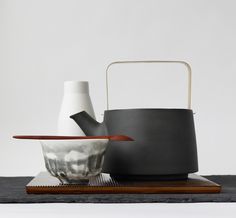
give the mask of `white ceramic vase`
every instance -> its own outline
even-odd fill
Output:
[[[58,132],[57,130],[58,135],[62,135],[69,136],[67,135],[76,136],[81,136],[85,135],[83,131],[81,129],[70,117],[72,115],[79,112],[84,111],[85,111],[95,118],[95,116],[93,108],[89,94],[89,85],[87,81],[67,81],[65,82],[64,83],[64,94],[60,111],[58,122]]]

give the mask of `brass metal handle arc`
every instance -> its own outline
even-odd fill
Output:
[[[116,61],[109,64],[106,69],[106,92],[107,106],[107,110],[109,110],[109,88],[108,84],[109,84],[108,80],[109,80],[108,76],[109,74],[109,70],[111,67],[111,66],[119,64],[127,64],[150,63],[159,63],[174,64],[172,63],[180,64],[184,65],[187,69],[188,73],[188,104],[187,108],[190,109],[191,109],[191,104],[192,96],[191,98],[192,92],[192,71],[190,66],[186,61],[168,60],[149,60],[141,61],[138,60],[134,61]]]

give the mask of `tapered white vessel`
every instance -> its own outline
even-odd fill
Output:
[[[72,115],[81,111],[85,111],[95,118],[95,116],[94,112],[89,93],[89,85],[87,81],[67,81],[65,82],[64,83],[64,93],[61,107],[58,122],[58,129],[57,131],[58,135],[76,135],[78,136],[85,135],[83,131],[81,129],[70,117]]]

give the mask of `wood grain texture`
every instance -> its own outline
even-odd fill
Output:
[[[221,189],[221,186],[205,178],[195,174],[190,174],[188,180],[174,181],[118,181],[113,179],[107,174],[102,174],[90,180],[87,185],[79,185],[75,184],[71,185],[61,185],[57,179],[58,178],[53,177],[46,172],[42,172],[36,176],[30,183],[26,185],[26,189],[27,193],[32,194],[97,194],[148,194],[167,193],[165,194],[178,193],[219,193]]]

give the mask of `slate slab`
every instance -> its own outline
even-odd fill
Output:
[[[184,203],[207,202],[236,202],[236,175],[214,175],[210,176],[203,176],[221,185],[222,189],[221,193],[213,194],[73,194],[66,195],[58,194],[26,194],[25,187],[34,177],[0,177],[0,203],[154,203],[158,202],[163,203]]]

